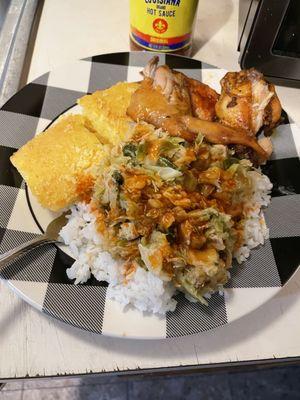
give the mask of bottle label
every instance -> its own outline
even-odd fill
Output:
[[[130,34],[132,40],[140,46],[148,50],[164,52],[172,51],[181,49],[191,44],[192,30],[195,13],[197,8],[198,0],[130,0],[130,23],[131,27]]]

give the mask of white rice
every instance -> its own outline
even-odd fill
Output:
[[[262,207],[266,207],[270,202],[271,197],[269,193],[272,188],[272,185],[268,177],[259,171],[250,171],[248,174],[252,180],[254,191],[252,196],[246,206],[248,210],[248,218],[246,218],[244,225],[244,240],[242,246],[235,252],[234,256],[240,264],[243,262],[250,256],[250,250],[261,244],[269,237],[269,230],[266,225],[262,210]]]
[[[108,298],[115,299],[125,307],[127,305],[132,305],[141,311],[164,314],[168,311],[174,311],[176,307],[176,302],[172,297],[175,292],[175,288],[169,283],[163,281],[151,273],[141,268],[137,268],[135,272],[125,284],[122,272],[122,263],[118,262],[107,252],[101,250],[101,239],[96,230],[95,223],[95,216],[89,211],[89,206],[83,203],[79,203],[71,208],[71,214],[68,222],[61,230],[60,235],[66,245],[68,245],[71,253],[76,260],[72,266],[67,271],[68,279],[75,279],[75,284],[87,282],[92,273],[98,281],[105,281],[109,283],[107,294]]]
[[[131,305],[141,311],[164,314],[168,311],[174,311],[176,307],[176,302],[172,297],[176,291],[171,283],[163,281],[158,277],[139,267],[125,283],[124,279],[122,263],[113,259],[109,253],[101,250],[101,236],[96,232],[95,217],[90,211],[89,206],[83,203],[79,203],[71,208],[71,212],[68,223],[64,226],[60,233],[63,240],[76,260],[72,266],[67,270],[67,274],[70,279],[75,279],[75,284],[87,282],[92,273],[98,281],[105,281],[109,283],[107,294],[108,298],[114,299],[124,306]],[[268,194],[273,186],[267,177],[258,171],[250,171],[250,175],[255,189],[252,197],[247,204],[248,216],[244,225],[244,238],[243,243],[234,256],[240,264],[250,256],[250,250],[259,245],[263,244],[269,233],[260,207],[269,205],[270,195]]]

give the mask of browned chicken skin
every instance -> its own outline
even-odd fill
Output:
[[[259,154],[262,158],[266,158],[266,152],[250,134],[246,131],[239,130],[235,130],[229,127],[220,124],[220,123],[208,121],[204,121],[190,116],[182,116],[182,120],[189,131],[197,133],[202,133],[208,142],[216,144],[222,144],[226,145],[231,144],[237,144],[246,146],[250,147]]]
[[[180,121],[179,117],[183,115],[190,115],[177,108],[175,104],[171,104],[166,96],[162,94],[161,90],[153,88],[152,79],[146,78],[141,84],[140,88],[132,95],[131,102],[127,110],[127,113],[133,120],[138,121],[142,120],[151,124],[158,128],[162,128],[167,131],[170,135],[183,137],[187,141],[195,140],[196,134],[188,131],[183,122]]]
[[[219,96],[215,90],[195,79],[190,78],[183,74],[177,71],[172,71],[167,65],[157,66],[159,60],[158,57],[153,57],[147,65],[142,73],[144,77],[153,79],[153,87],[160,90],[170,103],[176,105],[176,108],[182,112],[182,114],[190,114],[201,119],[209,121],[213,121],[216,117],[215,106]]]
[[[216,105],[216,113],[219,120],[222,124],[236,128],[240,128],[249,131],[254,137],[263,126],[268,130],[272,129],[279,123],[281,115],[281,106],[273,85],[267,83],[264,79],[262,74],[253,68],[248,70],[244,70],[239,72],[229,72],[222,78],[221,83],[222,90],[221,95]]]
[[[264,117],[264,131],[265,135],[267,135],[271,134],[273,128],[280,124],[281,120],[282,109],[281,104],[277,95],[275,91],[275,88],[273,84],[269,84],[269,90],[273,92],[274,94],[271,100],[267,106],[265,110]]]
[[[239,144],[253,148],[261,157],[266,158],[266,154],[263,149],[259,146],[257,142],[248,132],[241,130],[235,130],[231,128],[215,122],[201,120],[190,115],[180,112],[174,104],[170,104],[165,96],[157,89],[153,88],[151,80],[148,78],[142,82],[140,88],[132,95],[131,102],[127,110],[127,114],[136,121],[142,120],[151,124],[158,128],[162,128],[167,131],[170,135],[183,137],[186,141],[193,141],[200,132],[205,136],[206,140],[212,143],[227,144]]]
[[[144,81],[151,82],[152,89],[158,90],[166,99],[169,104],[176,106],[178,113],[185,114],[191,114],[192,110],[191,102],[188,85],[187,78],[184,74],[177,72],[171,70],[167,65],[157,66],[158,61],[159,61],[158,57],[153,57],[153,59],[149,61],[150,66],[147,65],[143,72]]]
[[[211,121],[215,121],[216,115],[215,106],[219,98],[219,96],[215,90],[211,88],[207,85],[200,82],[194,79],[187,78],[189,91],[191,99],[192,111],[193,115],[198,118],[202,120]]]
[[[154,57],[143,71],[144,78],[140,86],[133,95],[127,111],[128,115],[136,121],[142,120],[167,131],[170,135],[183,137],[187,141],[193,141],[198,133],[202,133],[209,142],[213,143],[238,145],[253,149],[259,156],[261,161],[269,157],[269,143],[262,146],[256,140],[255,135],[262,125],[274,126],[280,117],[281,107],[273,86],[266,83],[260,73],[254,70],[244,71],[237,73],[228,73],[222,80],[222,92],[221,97],[212,89],[198,81],[187,77],[183,73],[172,71],[167,65],[157,67],[158,58]],[[216,118],[215,111],[220,122],[212,122]]]

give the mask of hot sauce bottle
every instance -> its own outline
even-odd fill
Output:
[[[174,53],[185,55],[190,55],[192,46],[192,38],[193,28],[198,2],[198,0],[130,0],[130,46],[131,50],[143,50]]]

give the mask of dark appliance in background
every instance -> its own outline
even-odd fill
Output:
[[[300,87],[300,0],[240,0],[239,5],[239,42],[238,49],[240,52],[240,57],[239,61],[242,68],[246,68],[255,67],[266,75],[270,81],[282,85]]]

